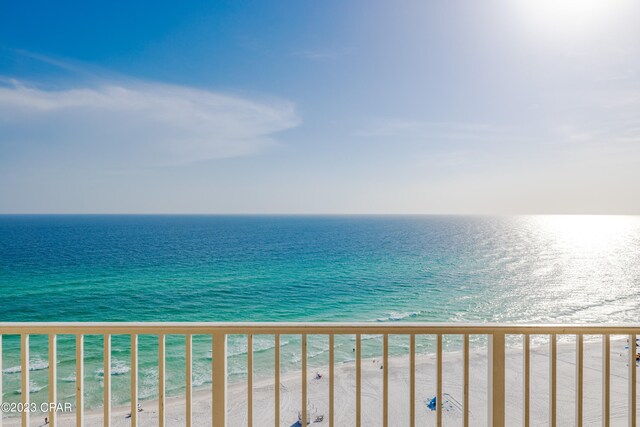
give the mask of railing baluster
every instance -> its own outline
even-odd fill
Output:
[[[166,384],[165,379],[166,369],[165,365],[166,351],[165,346],[166,342],[166,338],[164,334],[160,334],[158,337],[158,427],[164,427],[166,422],[165,403],[165,396]]]
[[[531,371],[530,364],[530,346],[531,340],[529,334],[524,334],[523,337],[523,427],[530,427],[530,375]]]
[[[307,335],[303,333],[301,337],[302,341],[301,359],[302,363],[302,373],[301,377],[302,383],[302,396],[301,398],[302,402],[301,421],[301,425],[306,426],[307,410]]]
[[[489,374],[488,413],[488,425],[494,427],[504,427],[505,423],[505,336],[503,333],[495,332],[489,335],[489,357],[488,370]]]
[[[416,338],[415,334],[411,334],[410,337],[410,389],[410,427],[415,427],[416,421],[415,411],[416,389],[416,382],[415,378],[416,374]]]
[[[104,406],[104,414],[103,419],[105,427],[109,427],[111,424],[111,334],[105,334],[103,346],[104,348],[104,355],[103,359],[104,365],[103,372],[104,394],[104,398],[103,402]]]
[[[25,407],[29,405],[30,399],[29,392],[30,394],[29,356],[29,334],[21,334],[21,382],[22,402]],[[28,427],[30,418],[28,411],[22,411],[22,427]]]
[[[280,423],[280,335],[276,333],[274,338],[275,342],[275,359],[274,363],[275,375],[274,385],[275,399],[274,397],[275,403],[274,413],[275,423],[275,427],[279,427]]]
[[[226,427],[227,398],[226,394],[227,382],[227,356],[226,352],[227,344],[227,335],[224,333],[215,333],[212,337],[212,423],[213,427]]]
[[[629,427],[636,427],[636,373],[636,335],[634,334],[628,336],[629,341],[628,374],[628,411]]]
[[[549,362],[549,416],[550,418],[549,423],[550,427],[555,427],[557,424],[556,408],[557,404],[556,401],[557,389],[557,365],[556,361],[557,357],[557,340],[555,334],[551,334],[550,337]]]
[[[50,404],[55,404],[57,401],[57,358],[56,334],[49,334],[49,374],[48,383],[49,391],[48,396]],[[49,409],[49,425],[52,427],[56,427],[57,423],[56,413],[55,408],[50,406]]]
[[[463,361],[464,365],[463,370],[463,423],[464,427],[469,427],[469,334],[464,334],[463,339]]]
[[[253,423],[253,368],[253,338],[252,334],[247,334],[247,370],[248,374],[247,381],[247,423],[248,427],[252,427]]]
[[[0,406],[2,405],[3,401],[3,390],[2,386],[3,378],[2,379],[3,374],[2,351],[2,334],[0,334]],[[5,411],[0,410],[0,427],[2,427],[3,421],[3,412]]]
[[[192,383],[193,373],[192,371],[193,367],[192,344],[193,342],[191,333],[185,336],[186,356],[186,406],[185,410],[186,412],[185,416],[186,420],[186,427],[192,427]]]
[[[584,374],[583,365],[584,361],[583,357],[584,347],[584,337],[581,333],[576,336],[576,398],[576,422],[575,420],[576,427],[582,427],[583,423],[583,396]]]
[[[76,427],[84,427],[84,336],[81,334],[76,336]]]
[[[388,352],[389,338],[388,334],[384,334],[383,337],[383,426],[388,427],[389,415],[389,405],[388,401],[389,389],[389,361]]]
[[[334,378],[334,357],[335,359],[334,351],[334,336],[332,333],[329,337],[329,427],[334,427],[334,387],[335,383]]]
[[[131,427],[137,427],[138,423],[138,412],[137,408],[138,404],[138,334],[131,334],[130,338],[131,356],[131,404]]]
[[[361,427],[361,376],[361,334],[357,334],[356,337],[356,427]]]
[[[441,427],[442,425],[442,402],[443,404],[442,395],[442,334],[437,334],[436,356],[437,360],[436,367],[437,365],[436,374],[436,417],[437,421],[436,426]]]
[[[603,383],[603,426],[608,427],[610,424],[610,335],[606,334],[603,337],[603,367],[602,371],[603,377],[602,379]]]

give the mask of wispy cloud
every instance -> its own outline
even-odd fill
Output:
[[[608,147],[613,152],[636,147],[640,144],[640,92],[637,88],[640,81],[640,74],[636,71],[633,78],[618,81],[596,90],[571,92],[565,96],[571,101],[558,115],[566,118],[553,129],[559,141],[584,146],[593,146]]]
[[[373,122],[366,126],[359,129],[354,132],[354,136],[365,137],[392,137],[408,139],[434,139],[463,140],[468,141],[472,140],[487,139],[495,140],[497,136],[506,134],[506,130],[489,124],[477,123],[435,122],[417,120],[403,119],[384,119]]]
[[[337,48],[335,49],[309,49],[296,51],[292,53],[292,56],[306,59],[312,61],[317,61],[330,60],[335,59],[347,53],[347,49],[343,48]]]
[[[148,166],[171,165],[254,154],[276,143],[273,134],[296,126],[299,122],[293,103],[282,100],[258,100],[188,87],[155,83],[125,83],[111,82],[90,86],[51,90],[19,81],[13,80],[0,86],[0,145],[19,146],[24,143],[44,147],[59,144],[120,165],[144,165]]]
[[[401,150],[410,154],[413,161],[420,160],[425,168],[435,169],[461,170],[465,168],[478,169],[487,168],[514,154],[523,143],[532,141],[531,136],[518,127],[478,122],[444,122],[397,118],[389,118],[367,121],[351,134],[355,137],[372,144],[387,144],[395,150]]]

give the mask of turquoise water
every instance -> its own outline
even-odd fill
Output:
[[[637,322],[640,317],[640,216],[529,216],[507,217],[383,216],[0,216],[0,321],[474,321],[523,322]],[[87,405],[101,405],[102,369],[102,337],[86,337],[86,367]],[[126,403],[129,383],[129,337],[113,337],[113,393],[115,403]],[[140,397],[154,398],[157,386],[157,337],[140,337]],[[19,338],[4,336],[3,370],[4,400],[20,400]],[[74,391],[74,337],[60,336],[58,345],[59,395],[71,402]],[[32,400],[46,401],[47,354],[45,337],[31,337]],[[184,338],[169,336],[167,345],[168,389],[170,394],[184,390]],[[194,343],[195,384],[205,388],[210,380],[210,338],[196,337]],[[237,379],[246,375],[246,340],[240,337],[230,337],[230,377]],[[257,374],[273,369],[273,337],[255,337]],[[283,370],[300,368],[299,338],[283,337]],[[325,337],[310,337],[309,354],[311,366],[326,363],[328,345]],[[339,359],[345,361],[353,357],[351,336],[337,341]],[[364,355],[379,352],[381,342],[375,337],[367,337]],[[399,337],[391,342],[393,353],[405,352],[408,343]],[[428,351],[430,342],[421,341],[421,350]]]

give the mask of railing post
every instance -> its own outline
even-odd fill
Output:
[[[442,364],[443,366],[442,357],[442,334],[438,334],[436,338],[436,427],[442,427],[443,421],[443,407],[442,376]]]
[[[57,357],[56,334],[49,334],[49,380],[48,384],[49,390],[49,403],[57,404]],[[50,406],[49,409],[49,423],[50,427],[57,427],[57,415],[55,409]]]
[[[470,342],[468,334],[464,334],[463,339],[463,406],[464,410],[463,415],[463,427],[469,427],[469,377],[469,360]],[[411,427],[415,427],[413,424]]]
[[[0,334],[0,405],[2,405],[2,334]],[[0,410],[0,427],[2,427],[2,412],[4,412]]]
[[[166,374],[166,337],[163,333],[158,336],[158,427],[165,427],[166,423],[166,403],[165,399],[166,389],[166,382],[165,378]]]
[[[581,333],[576,336],[576,371],[575,375],[576,379],[576,394],[575,398],[576,402],[576,414],[575,427],[583,427],[583,403],[584,369],[584,337]]]
[[[186,343],[186,410],[185,408],[186,427],[192,427],[192,388],[193,368],[192,345],[193,343],[192,334],[187,334],[185,339]]]
[[[253,427],[253,335],[248,333],[247,338],[247,423],[248,427]]]
[[[410,337],[410,418],[409,427],[416,427],[416,411],[415,407],[416,393],[416,382],[415,378],[416,364],[416,338],[415,334],[411,334]]]
[[[227,427],[226,421],[227,405],[226,388],[227,390],[227,356],[226,352],[227,340],[226,334],[217,332],[212,335],[212,340],[212,423],[213,427]]]
[[[275,427],[280,427],[280,335],[275,333],[275,358],[274,362],[275,372],[274,371],[275,377],[274,381],[275,383],[274,391],[275,393],[274,401],[275,405],[274,411]]]
[[[138,427],[138,356],[138,335],[133,333],[130,336],[131,367],[130,371],[131,379],[131,391],[131,427]]]
[[[636,400],[637,396],[636,389],[636,379],[637,375],[636,368],[636,354],[637,350],[636,339],[636,335],[633,334],[628,336],[628,346],[629,348],[628,355],[628,413],[629,427],[636,427],[636,410],[637,404]]]
[[[356,412],[356,421],[355,423],[356,427],[361,427],[361,419],[362,415],[361,404],[361,395],[362,375],[361,362],[362,364],[361,355],[361,334],[356,334],[356,346],[355,350],[356,360]],[[387,365],[382,368],[387,369]]]
[[[334,376],[335,366],[335,341],[334,336],[332,333],[329,337],[329,427],[334,427],[334,413],[335,391],[335,380]]]
[[[531,355],[530,348],[531,340],[529,334],[524,334],[523,337],[523,427],[530,427],[530,405],[531,401],[530,390],[531,379],[530,376],[531,372],[530,363]]]
[[[30,371],[29,364],[30,360],[29,351],[29,334],[21,334],[21,385],[22,403],[24,407],[28,407],[30,402]],[[22,411],[22,426],[30,426],[30,415],[29,411]]]
[[[76,336],[76,427],[84,427],[84,336],[80,334]]]
[[[2,365],[3,365],[2,360],[2,336],[0,333],[0,407],[1,405],[3,400],[2,375],[3,370]],[[3,416],[3,412],[4,411],[0,410],[0,427],[2,427],[3,422],[2,420]]]
[[[104,427],[110,427],[111,425],[111,350],[111,334],[105,334],[104,337],[104,358],[103,356],[104,367],[103,371],[104,397],[103,419]]]
[[[300,424],[306,426],[307,412],[307,335],[302,333],[301,339],[302,349],[301,354],[302,376],[301,380],[302,390],[302,400],[301,417]]]
[[[557,425],[557,374],[557,339],[556,334],[551,334],[550,337],[549,360],[549,427],[556,427]]]
[[[603,410],[602,423],[603,427],[610,427],[611,411],[611,400],[610,396],[611,392],[610,365],[610,335],[606,333],[603,337],[603,350],[602,384],[603,388],[602,395],[603,400],[602,405]],[[633,348],[630,344],[629,351]]]
[[[488,380],[488,425],[494,427],[505,427],[505,335],[501,333],[494,333],[489,336]]]

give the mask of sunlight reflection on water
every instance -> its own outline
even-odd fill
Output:
[[[514,228],[515,235],[510,238],[520,239],[526,244],[510,246],[514,252],[508,259],[514,274],[511,278],[515,283],[520,279],[530,282],[529,286],[511,286],[507,283],[496,287],[506,294],[500,303],[504,311],[496,310],[496,320],[520,320],[546,322],[627,322],[640,319],[640,290],[638,286],[640,275],[640,218],[630,216],[533,216],[521,218],[519,226]]]

